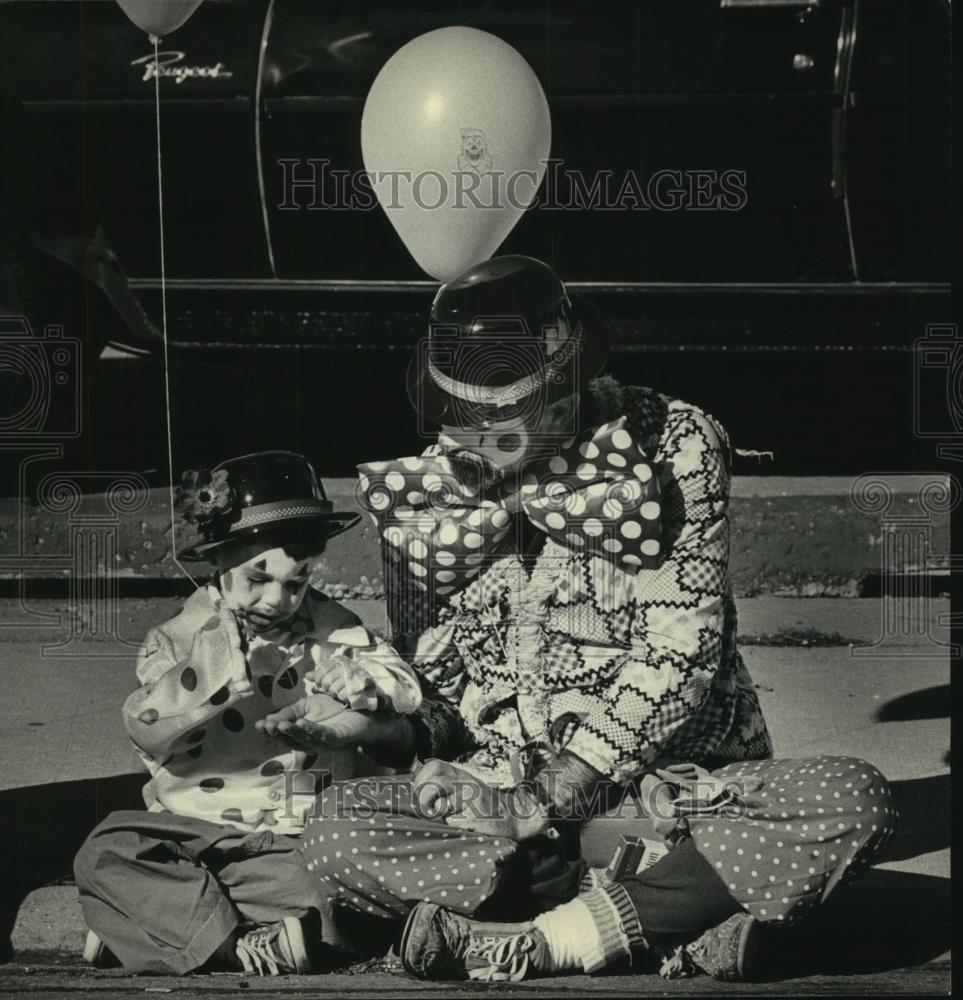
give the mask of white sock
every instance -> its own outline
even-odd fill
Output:
[[[532,923],[546,938],[553,968],[544,971],[557,972],[586,967],[585,958],[601,951],[602,943],[592,913],[582,901],[577,898],[535,918]]]

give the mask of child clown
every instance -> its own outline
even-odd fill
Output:
[[[305,870],[297,838],[320,789],[316,778],[342,779],[373,772],[375,766],[349,739],[364,727],[364,712],[412,713],[422,700],[416,677],[387,643],[369,633],[353,613],[309,586],[327,540],[356,524],[357,514],[334,512],[309,462],[292,452],[271,451],[229,460],[212,471],[185,472],[175,507],[200,533],[183,558],[214,558],[218,571],[209,584],[198,589],[175,617],[150,631],[137,658],[138,687],[123,706],[125,728],[151,776],[143,791],[147,811],[115,811],[92,832],[76,858],[75,871],[89,933],[84,956],[96,965],[117,961],[129,972],[177,974],[218,969],[276,974],[309,971],[316,934],[309,929],[324,900]],[[268,718],[293,705],[282,723]],[[350,749],[325,750],[325,735],[330,743]]]

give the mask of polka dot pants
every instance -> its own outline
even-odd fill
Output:
[[[303,849],[308,871],[321,880],[321,887],[335,905],[345,905],[365,915],[396,920],[403,919],[419,900],[435,901],[463,914],[473,913],[497,888],[503,863],[515,853],[516,845],[509,839],[455,830],[438,821],[427,820],[415,815],[410,798],[410,777],[400,776],[393,778],[373,778],[332,784],[320,798],[314,816],[309,819],[303,839]]]
[[[757,919],[769,923],[792,924],[826,898],[835,887],[879,859],[895,831],[897,815],[888,783],[876,768],[859,759],[825,756],[791,761],[772,760],[732,764],[712,773],[738,782],[741,777],[762,781],[759,790],[746,793],[747,807],[739,816],[690,819],[689,826],[695,847],[718,874],[734,898]]]
[[[692,845],[721,880],[734,900],[762,922],[790,925],[810,911],[842,882],[879,858],[895,829],[896,813],[887,781],[873,766],[855,758],[819,757],[792,761],[767,760],[732,764],[712,773],[735,782],[747,779],[746,807],[731,815],[688,818]],[[419,900],[434,901],[460,913],[471,915],[500,887],[506,863],[518,846],[505,838],[453,830],[443,823],[419,818],[411,806],[408,776],[335,783],[324,792],[303,836],[303,850],[309,873],[321,880],[321,891],[337,906],[390,921],[401,921]]]

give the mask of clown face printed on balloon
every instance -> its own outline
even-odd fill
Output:
[[[476,128],[462,129],[462,150],[458,158],[458,166],[460,170],[470,170],[477,174],[485,173],[492,169],[492,156],[488,149],[487,139],[483,130]]]

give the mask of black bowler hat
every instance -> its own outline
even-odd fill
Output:
[[[408,393],[417,411],[432,421],[462,425],[476,413],[498,419],[498,414],[510,416],[532,405],[577,392],[600,371],[607,355],[608,337],[605,321],[587,301],[571,295],[549,265],[528,256],[514,255],[494,258],[473,266],[440,288],[432,305],[428,340],[420,346],[408,370]]]
[[[303,455],[287,451],[275,450],[254,453],[228,460],[210,470],[187,470],[175,494],[175,508],[187,522],[196,526],[198,535],[189,547],[179,553],[183,559],[198,560],[213,549],[240,538],[251,537],[284,524],[295,530],[316,528],[327,539],[352,527],[362,518],[358,512],[335,512],[313,468]]]

